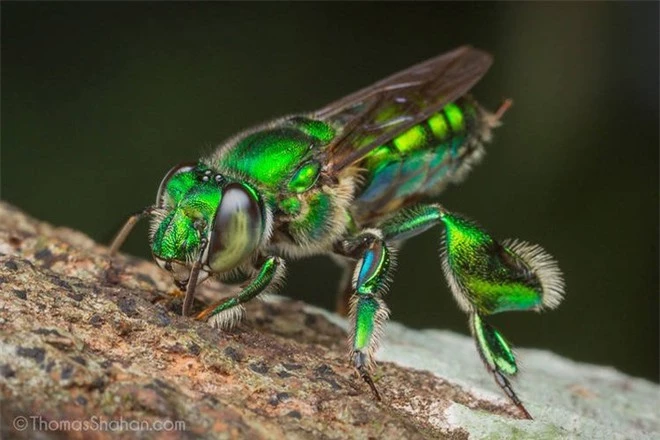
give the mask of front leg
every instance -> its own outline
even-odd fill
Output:
[[[209,320],[213,326],[224,328],[231,327],[237,323],[243,315],[244,309],[242,304],[251,300],[268,289],[272,289],[276,287],[278,282],[284,275],[284,262],[280,257],[271,256],[266,258],[261,265],[256,276],[244,287],[238,295],[223,300],[211,305],[197,315],[195,319],[202,320]]]
[[[369,373],[373,365],[373,355],[378,345],[382,330],[383,323],[389,317],[389,310],[381,297],[386,290],[389,277],[394,267],[394,261],[392,251],[386,244],[379,230],[365,230],[355,238],[344,242],[345,255],[359,257],[355,270],[352,285],[354,292],[350,302],[350,309],[349,316],[352,323],[351,334],[351,360],[360,375],[372,390],[377,400],[381,400],[380,396]]]

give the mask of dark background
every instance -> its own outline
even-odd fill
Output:
[[[560,308],[550,313],[508,313],[493,320],[517,346],[547,348],[576,360],[612,365],[630,374],[658,380],[658,3],[465,3],[193,3],[2,3],[2,198],[49,222],[82,230],[100,242],[108,242],[127,215],[153,202],[162,175],[177,162],[194,160],[234,133],[271,117],[312,110],[398,70],[467,42],[495,54],[495,64],[474,91],[484,105],[494,109],[507,96],[515,101],[486,156],[464,184],[448,189],[441,199],[446,206],[478,220],[500,238],[512,236],[540,243],[559,260],[567,281],[567,298]],[[438,256],[438,229],[411,240],[403,249],[393,289],[387,298],[395,319],[414,327],[447,328],[467,334],[466,317],[459,311],[442,278]],[[290,264],[285,294],[332,309],[339,271],[329,260],[321,257]],[[125,247],[124,251],[149,258],[145,224],[140,226]]]

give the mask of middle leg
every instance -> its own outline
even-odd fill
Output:
[[[351,346],[351,361],[364,381],[368,384],[377,400],[381,400],[380,395],[369,373],[373,367],[374,357],[382,332],[383,325],[389,316],[389,309],[381,297],[387,290],[391,275],[395,266],[394,248],[386,242],[401,240],[420,234],[440,222],[442,209],[435,205],[429,205],[413,210],[407,210],[383,224],[381,229],[366,229],[349,239],[340,243],[334,251],[357,262],[349,262],[348,267],[354,267],[352,281],[343,284],[338,299],[338,311],[342,308],[346,297],[350,295],[349,308],[349,317],[351,324],[350,342]]]
[[[389,310],[382,298],[382,294],[386,291],[389,278],[394,268],[394,257],[392,251],[387,245],[380,231],[375,229],[366,229],[356,236],[342,243],[342,254],[357,259],[351,285],[353,294],[350,300],[349,315],[352,327],[350,336],[351,346],[351,361],[361,377],[368,384],[377,400],[381,400],[380,395],[369,373],[373,366],[373,355],[378,345],[382,332],[382,327],[389,315]]]

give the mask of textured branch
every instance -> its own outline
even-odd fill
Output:
[[[231,332],[220,332],[203,323],[179,316],[181,302],[167,297],[172,281],[151,262],[121,257],[116,268],[108,273],[107,250],[78,232],[41,223],[0,202],[0,383],[2,434],[12,437],[36,438],[34,427],[43,438],[64,436],[74,438],[194,438],[211,436],[221,438],[482,438],[480,434],[526,432],[532,437],[560,435],[598,429],[603,425],[594,418],[587,418],[590,403],[603,398],[604,389],[612,385],[624,400],[629,393],[628,412],[618,421],[621,432],[635,432],[635,439],[658,428],[657,415],[648,411],[659,391],[655,385],[594,366],[584,373],[592,382],[576,383],[574,389],[554,380],[555,396],[564,396],[559,412],[551,409],[536,412],[537,422],[517,420],[516,411],[498,392],[482,369],[469,339],[443,332],[419,332],[414,340],[409,331],[395,324],[389,327],[381,357],[432,370],[437,374],[381,361],[376,376],[384,401],[377,404],[363,382],[357,379],[347,361],[345,322],[294,300],[282,299],[248,304],[246,320]],[[459,385],[432,364],[445,355],[453,358]],[[228,287],[210,283],[202,288],[199,297],[209,299],[227,293]],[[442,337],[452,353],[439,355],[438,343]],[[522,394],[548,402],[549,396],[534,396],[532,384]],[[578,413],[578,424],[562,418],[565,413]],[[17,417],[27,417],[27,430],[15,425]],[[136,430],[137,421],[144,426],[168,431]],[[531,384],[544,378],[524,376]],[[570,361],[554,360],[558,365],[571,366]],[[429,342],[429,347],[414,344],[418,340]],[[63,421],[89,423],[68,426]],[[60,433],[54,428],[72,428]],[[543,409],[531,404],[530,411]]]

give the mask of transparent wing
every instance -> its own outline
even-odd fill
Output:
[[[361,159],[375,148],[383,144],[439,111],[446,104],[457,99],[467,93],[486,72],[492,63],[492,56],[482,51],[468,46],[464,46],[413,66],[332,103],[314,113],[314,117],[328,122],[341,128],[340,133],[328,148],[327,170],[331,173],[337,172]]]

